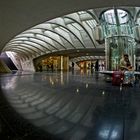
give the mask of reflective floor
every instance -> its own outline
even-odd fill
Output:
[[[100,74],[97,72],[90,73],[90,71],[85,72],[81,71],[75,71],[73,72],[64,72],[66,73],[59,72],[49,73],[43,72],[33,73],[25,72],[21,72],[13,74],[2,75],[0,76],[1,84],[0,107],[0,138],[3,138],[3,140],[34,140],[140,140],[140,86],[139,81],[132,87],[125,87],[121,88],[117,86],[112,86],[112,84],[104,80],[104,75]]]

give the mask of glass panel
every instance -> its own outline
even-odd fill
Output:
[[[62,27],[59,27],[54,29],[60,29],[68,33],[70,32],[66,29]]]
[[[115,11],[116,10],[113,9],[106,11],[104,14],[105,21],[109,23],[110,24],[117,24],[117,21]],[[128,20],[128,15],[126,11],[119,9],[117,9],[117,12],[119,23],[122,24],[126,23]]]
[[[88,20],[86,21],[88,25],[92,28],[96,27],[97,23],[95,20]]]
[[[76,28],[76,29],[80,31],[81,30],[83,30],[83,28],[79,25],[76,23],[75,23],[70,24]]]

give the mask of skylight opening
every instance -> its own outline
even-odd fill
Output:
[[[129,19],[128,14],[125,10],[117,9],[117,12],[115,12],[115,9],[110,9],[112,10],[108,10],[104,12],[102,16],[105,20],[107,22],[111,24],[117,24],[119,22],[121,24],[122,24],[126,23]],[[118,20],[117,18],[118,15]]]

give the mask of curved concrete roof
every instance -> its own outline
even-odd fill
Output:
[[[59,17],[54,19],[35,26],[27,30],[16,36],[10,42],[6,44],[5,48],[2,50],[7,51],[12,51],[17,52],[17,49],[21,54],[25,54],[29,56],[34,55],[33,58],[38,57],[38,56],[52,53],[56,52],[72,50],[74,49],[79,51],[79,49],[88,49],[99,48],[103,48],[95,39],[95,28],[99,22],[94,19],[95,15],[93,10],[90,10],[86,11],[78,12]]]
[[[20,33],[29,28],[33,26],[43,22],[54,18],[60,16],[75,12],[77,11],[91,9],[103,7],[122,6],[140,6],[140,4],[139,0],[109,0],[105,1],[99,0],[88,0],[84,1],[78,0],[60,0],[62,1],[54,0],[27,0],[21,1],[17,0],[7,1],[9,0],[5,0],[0,3],[0,28],[1,26],[0,35],[0,51],[5,45],[5,44],[15,36]]]

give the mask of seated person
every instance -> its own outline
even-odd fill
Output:
[[[131,65],[129,59],[128,54],[124,54],[122,59],[120,61],[120,69],[123,70],[128,70]]]

